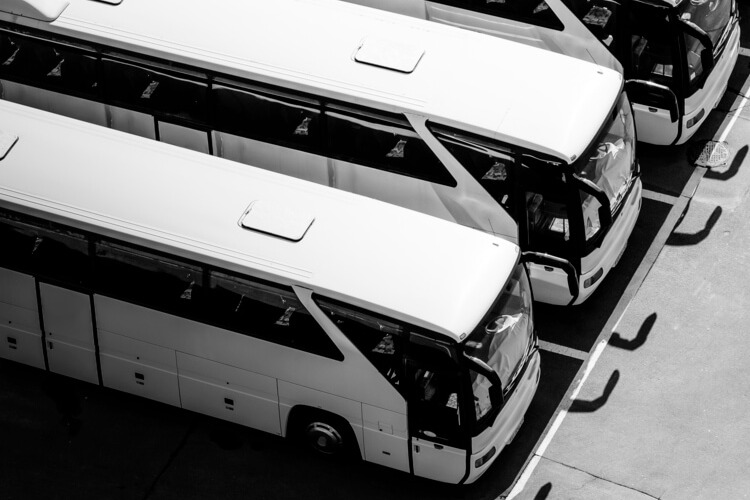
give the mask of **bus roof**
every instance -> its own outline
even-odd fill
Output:
[[[581,155],[605,121],[622,87],[622,77],[616,71],[549,51],[470,31],[333,0],[214,0],[210,2],[186,2],[179,0],[126,0],[116,6],[90,0],[69,0],[70,4],[51,22],[0,14],[3,19],[57,33],[204,68],[213,71],[279,85],[286,85],[321,96],[417,115],[495,139],[504,140],[571,161]],[[396,44],[401,52],[422,55],[407,62],[416,65],[411,73],[356,62],[355,55],[365,39],[386,47]]]
[[[11,136],[19,139],[0,162],[0,205],[113,237],[127,240],[219,267],[306,288],[458,339],[473,329],[495,300],[518,260],[518,247],[499,238],[410,210],[335,189],[14,104],[0,100],[0,145]],[[315,219],[298,242],[241,227],[240,220],[253,201],[268,204],[281,223]]]

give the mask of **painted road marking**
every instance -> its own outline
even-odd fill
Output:
[[[642,191],[642,197],[646,199],[665,203],[669,204],[673,204],[677,201],[679,197],[677,196],[650,190],[644,188]]]
[[[589,357],[589,353],[584,351],[549,342],[543,340],[539,340],[539,346],[542,350],[584,361]]]
[[[647,252],[631,279],[598,338],[596,347],[585,365],[583,375],[569,396],[560,403],[559,410],[555,419],[544,435],[541,443],[529,461],[515,484],[506,498],[508,500],[515,498],[525,487],[556,433],[566,417],[570,402],[576,398],[607,344],[609,336],[616,330],[630,303],[643,282],[677,223],[684,212],[700,181],[706,172],[706,168],[696,167],[684,187],[680,197],[670,197],[673,203],[667,218],[654,239]],[[654,198],[669,195],[663,195],[652,191],[648,191]]]

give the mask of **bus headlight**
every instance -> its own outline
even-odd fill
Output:
[[[494,445],[487,453],[475,461],[475,468],[478,468],[482,466],[486,463],[495,455],[496,451],[496,449]]]

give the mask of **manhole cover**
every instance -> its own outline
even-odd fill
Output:
[[[697,166],[712,168],[724,165],[728,162],[730,155],[730,151],[727,142],[711,141],[699,141],[691,145],[688,152],[690,162]]]

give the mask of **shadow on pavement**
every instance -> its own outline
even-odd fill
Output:
[[[704,228],[695,233],[685,233],[673,232],[666,241],[665,245],[672,246],[686,246],[695,245],[703,241],[710,235],[711,231],[721,216],[723,211],[721,206],[716,206],[706,222]],[[690,201],[686,207],[686,212],[690,203]]]
[[[586,413],[595,412],[606,404],[617,383],[619,380],[620,374],[618,370],[614,370],[606,384],[601,396],[593,400],[585,400],[575,399],[571,404],[567,412],[576,413]]]
[[[610,346],[630,351],[633,351],[644,345],[655,323],[657,316],[656,312],[648,316],[641,326],[635,338],[631,340],[627,340],[621,337],[619,333],[614,331],[608,342]]]

